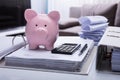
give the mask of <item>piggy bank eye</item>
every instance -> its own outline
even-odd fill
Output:
[[[46,27],[47,27],[47,25],[43,25]]]
[[[37,24],[34,26],[39,26]]]

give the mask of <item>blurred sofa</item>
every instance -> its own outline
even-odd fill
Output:
[[[80,25],[78,21],[78,17],[79,18],[82,16],[92,16],[99,15],[104,16],[108,19],[109,25],[110,26],[114,26],[112,27],[116,26],[120,27],[120,1],[119,3],[105,4],[93,4],[95,5],[89,4],[84,4],[83,6],[79,7],[71,7],[70,9],[69,18],[67,19],[61,20],[59,23],[59,35],[62,36],[79,36],[79,33],[81,29]]]

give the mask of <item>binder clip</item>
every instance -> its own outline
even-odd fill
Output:
[[[112,50],[111,48],[111,52],[108,52],[108,47],[104,45],[100,45],[100,47],[99,45],[97,51],[96,64],[96,69],[99,70],[111,70],[111,56],[112,52],[111,54]]]

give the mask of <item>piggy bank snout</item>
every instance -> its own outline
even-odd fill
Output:
[[[44,28],[41,28],[40,26],[39,30],[42,34],[43,33],[47,34],[48,32],[48,30]]]
[[[48,30],[44,28],[40,27],[37,29],[37,31],[40,37],[44,38],[44,39],[48,37]]]

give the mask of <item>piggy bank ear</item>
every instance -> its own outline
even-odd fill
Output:
[[[60,15],[58,11],[53,11],[49,13],[48,16],[57,22],[59,21],[60,17]]]
[[[37,14],[34,10],[30,9],[26,9],[24,15],[25,18],[27,22],[28,22],[36,16],[37,16]]]

